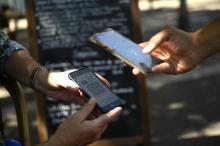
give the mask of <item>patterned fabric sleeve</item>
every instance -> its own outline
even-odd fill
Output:
[[[5,74],[5,61],[7,58],[8,57],[14,52],[21,49],[28,51],[26,48],[14,41],[10,40],[6,34],[2,31],[0,29],[0,74],[3,75]]]
[[[4,45],[8,39],[8,37],[4,32],[0,30],[0,47],[1,51]]]

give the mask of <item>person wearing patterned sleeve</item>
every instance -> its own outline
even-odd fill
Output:
[[[79,111],[74,114],[70,116],[60,125],[55,133],[47,142],[43,144],[39,144],[38,146],[71,146],[69,145],[80,146],[87,145],[93,142],[98,139],[106,128],[109,122],[111,122],[113,118],[119,114],[121,110],[121,106],[116,108],[107,113],[99,115],[94,119],[88,120],[89,115],[90,115],[95,107],[96,102],[94,98],[92,98],[86,103],[82,100],[83,93],[79,90],[79,86],[75,83],[68,79],[68,73],[74,71],[72,70],[61,72],[50,72],[33,59],[27,50],[21,45],[14,41],[10,40],[4,32],[0,30],[0,71],[1,77],[14,79],[25,85],[29,86],[38,91],[46,95],[54,98],[58,100],[73,101],[78,103],[85,104]],[[0,136],[0,145],[2,146],[3,140],[2,133]],[[98,77],[107,84],[109,84],[105,79],[100,76]],[[0,128],[0,134],[3,129]]]
[[[3,74],[4,74],[4,69],[5,71],[4,67],[5,61],[11,54],[12,53],[20,49],[26,50],[27,51],[23,46],[13,41],[9,40],[8,36],[2,31],[0,31],[0,73]]]

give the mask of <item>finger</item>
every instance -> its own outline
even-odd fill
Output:
[[[65,72],[68,76],[68,74],[77,70],[79,69],[69,69],[71,70],[66,70]]]
[[[166,62],[162,62],[164,63],[161,63],[152,67],[151,72],[154,73],[163,73],[174,74],[174,71],[170,64],[171,63]]]
[[[140,72],[139,70],[134,68],[132,71],[133,74],[137,76],[138,74],[139,76]]]
[[[68,71],[64,72],[53,72],[49,74],[48,81],[52,86],[53,87],[55,87],[54,91],[55,89],[60,90],[62,88],[66,88],[70,87],[74,92],[78,90],[79,88],[78,84],[77,84],[73,81],[68,78],[68,72],[70,71],[66,72]]]
[[[80,122],[86,119],[87,119],[87,118],[93,110],[96,104],[96,102],[94,98],[92,98],[87,102],[88,103],[84,105],[75,115],[79,120]]]
[[[79,89],[79,85],[73,80],[71,80],[67,77],[66,79],[63,79],[62,84],[64,87],[71,87],[71,88],[76,90]],[[60,79],[62,79],[61,77]]]
[[[110,87],[110,83],[104,78],[98,74],[96,72],[96,74],[101,81],[109,87]]]
[[[74,96],[80,96],[80,91],[81,93],[79,86],[77,87],[68,86],[64,89],[71,93],[74,93]]]
[[[97,136],[97,140],[100,139],[101,136],[103,132],[107,129],[108,125],[106,125],[108,124],[104,125]]]
[[[74,102],[82,106],[86,104],[88,102],[88,98],[84,96],[79,96],[81,97],[74,97],[73,103]]]
[[[112,121],[115,117],[119,115],[119,114],[122,110],[122,108],[121,107],[117,107],[107,113],[100,116],[96,119],[94,121],[98,123],[99,124],[103,124],[103,125],[107,124]]]
[[[92,113],[95,117],[98,117],[103,114],[99,109],[94,109]]]
[[[101,111],[96,108],[92,111],[92,112],[87,119],[90,120],[96,119],[98,117],[102,114],[103,114]]]
[[[123,66],[128,67],[129,66],[126,62],[122,62]]]
[[[144,43],[140,43],[139,46],[143,48],[145,48],[147,46],[149,42],[142,42]]]
[[[79,90],[79,85],[74,82],[70,80],[67,81],[62,83],[65,88],[69,87],[73,90],[75,91]]]
[[[143,50],[144,53],[149,53],[153,51],[155,49],[165,41],[168,40],[171,34],[170,32],[171,28],[170,27],[166,27],[165,29],[153,36]]]
[[[81,99],[79,92],[71,90],[72,89],[66,89],[63,91],[61,91],[60,95],[57,97],[60,97],[61,100],[68,101],[73,101],[77,103],[78,103],[78,99]],[[55,92],[54,94],[56,94]]]
[[[87,120],[92,120],[96,118],[96,116],[92,114],[90,114],[87,118]]]

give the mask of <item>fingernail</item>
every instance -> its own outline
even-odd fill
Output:
[[[154,44],[149,44],[146,46],[145,47],[143,50],[143,53],[149,53],[153,48],[154,50],[155,46]]]

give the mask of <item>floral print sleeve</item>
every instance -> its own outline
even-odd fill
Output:
[[[7,58],[8,57],[14,52],[18,50],[22,49],[27,51],[27,49],[24,49],[26,48],[16,42],[9,39],[7,35],[2,31],[0,29],[0,73],[1,75],[5,74],[5,61]]]

